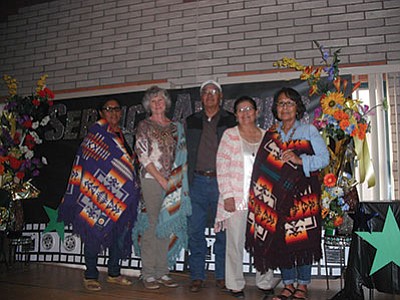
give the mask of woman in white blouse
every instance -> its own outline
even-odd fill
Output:
[[[240,298],[244,298],[244,294],[245,280],[243,274],[243,267],[242,263],[244,251],[247,214],[249,189],[254,160],[263,137],[264,131],[255,125],[258,113],[256,103],[251,97],[246,96],[242,96],[235,101],[234,108],[234,112],[238,121],[238,125],[225,131],[221,140],[217,154],[217,177],[220,195],[215,223],[215,231],[226,230],[226,286],[234,297]],[[272,270],[264,274],[256,273],[256,283],[259,289],[263,290],[266,295],[273,294],[273,288],[272,284],[273,274]]]

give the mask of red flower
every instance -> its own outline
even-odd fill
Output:
[[[22,163],[23,162],[14,157],[10,156],[9,158],[9,162],[12,169],[17,170],[21,167]]]
[[[46,96],[46,92],[44,90],[40,90],[38,93],[39,96],[41,97],[45,97]]]
[[[14,144],[17,145],[20,143],[20,136],[21,136],[19,132],[15,132],[13,139]]]
[[[48,103],[49,107],[53,106],[54,102],[51,100],[49,100]]]
[[[20,179],[21,180],[24,178],[25,174],[24,172],[20,171],[16,173],[16,177]]]
[[[0,175],[3,175],[5,170],[4,164],[7,160],[8,158],[4,156],[1,156],[0,159]]]
[[[323,180],[325,185],[328,187],[334,187],[336,183],[336,177],[333,173],[329,173],[325,175]]]
[[[54,94],[51,90],[46,87],[44,90],[45,94],[51,99],[54,99],[55,95]]]
[[[27,128],[31,128],[32,126],[32,122],[29,118],[28,120],[24,121],[22,124],[23,127]]]
[[[31,151],[35,146],[36,144],[34,139],[32,135],[28,134],[29,135],[26,135],[25,140],[25,144]]]
[[[40,105],[40,101],[39,100],[35,98],[35,99],[32,100],[32,104],[35,106],[39,106]]]

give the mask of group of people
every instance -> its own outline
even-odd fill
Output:
[[[222,108],[222,87],[212,79],[201,84],[200,95],[203,109],[187,118],[183,123],[171,121],[167,116],[172,103],[168,91],[154,85],[146,91],[142,104],[149,117],[138,123],[133,150],[127,143],[119,126],[122,114],[121,106],[116,99],[106,100],[99,108],[100,120],[91,127],[76,155],[66,192],[58,210],[60,220],[73,225],[73,231],[80,235],[85,244],[84,251],[86,270],[84,274],[84,285],[89,290],[96,291],[101,289],[96,266],[100,250],[108,248],[108,282],[128,286],[133,283],[120,273],[120,260],[131,255],[132,244],[139,249],[142,263],[141,277],[145,288],[177,287],[178,283],[170,276],[169,271],[183,248],[189,249],[190,291],[197,292],[204,288],[207,247],[205,232],[206,227],[214,227],[215,283],[217,287],[229,290],[233,297],[244,298],[243,256],[245,248],[254,260],[257,287],[267,296],[274,294],[273,269],[280,269],[284,287],[273,299],[307,299],[307,287],[311,280],[311,264],[321,258],[320,184],[317,172],[329,163],[329,154],[324,142],[314,125],[302,124],[305,107],[298,92],[290,88],[283,88],[276,93],[272,107],[273,114],[277,121],[270,129],[264,130],[257,126],[258,109],[255,101],[250,96],[242,96],[235,101],[233,114]]]

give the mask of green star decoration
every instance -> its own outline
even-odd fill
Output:
[[[383,267],[392,262],[399,266],[400,266],[400,232],[399,227],[396,221],[392,211],[389,206],[384,225],[382,232],[354,232],[358,235],[363,239],[376,248],[376,252],[372,267],[370,271],[370,276]]]
[[[63,239],[64,241],[64,222],[57,222],[58,214],[58,209],[55,210],[51,208],[44,206],[43,206],[49,218],[49,222],[43,232],[44,233],[56,230],[62,241]]]

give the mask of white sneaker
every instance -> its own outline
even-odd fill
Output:
[[[174,288],[179,286],[177,282],[172,279],[172,278],[167,275],[165,275],[158,279],[158,283],[160,283],[167,287]]]

